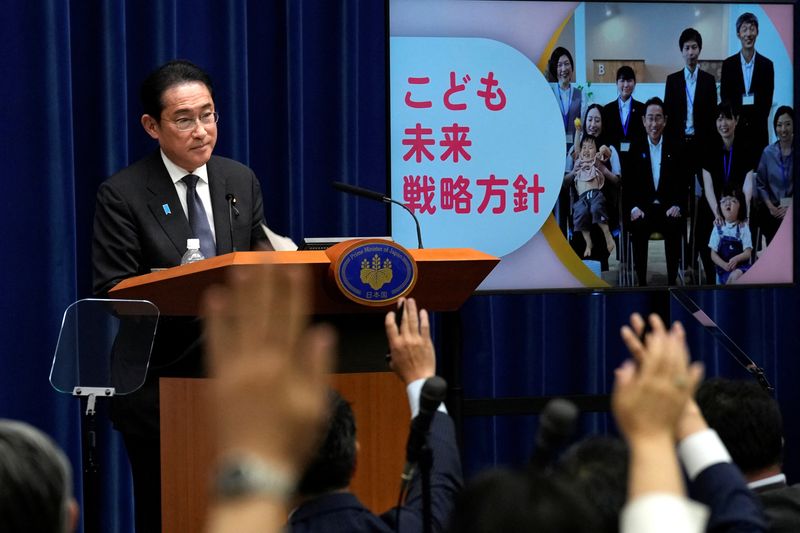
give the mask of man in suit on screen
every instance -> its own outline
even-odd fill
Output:
[[[679,37],[679,48],[685,64],[684,68],[668,76],[666,81],[664,102],[666,115],[670,118],[665,133],[677,142],[685,167],[685,185],[687,189],[687,198],[698,198],[702,201],[702,175],[700,165],[705,149],[710,146],[716,134],[715,113],[717,102],[717,91],[714,76],[699,67],[699,58],[702,48],[702,35],[693,28],[686,28]],[[715,284],[714,267],[706,243],[689,242],[687,256],[693,258],[695,253],[699,253],[708,276],[708,283]],[[698,220],[697,212],[692,211],[693,229],[689,240],[694,239],[694,228],[699,224],[703,227],[710,227],[712,220]]]
[[[736,130],[737,136],[743,134],[754,153],[761,153],[769,141],[769,117],[774,91],[774,67],[771,60],[756,52],[755,45],[759,32],[759,24],[756,16],[748,12],[739,16],[736,22],[736,32],[741,44],[741,51],[725,59],[722,65],[720,91],[721,101],[731,103],[739,114],[739,119]]]
[[[94,293],[101,297],[123,279],[178,265],[187,248],[187,238],[199,238],[204,257],[240,250],[265,249],[269,246],[261,226],[263,221],[262,196],[259,181],[251,170],[238,162],[212,155],[216,143],[218,114],[215,108],[213,85],[207,73],[188,61],[169,61],[150,74],[141,87],[142,114],[141,123],[147,135],[158,141],[160,148],[109,178],[98,190],[94,223],[92,250]],[[200,326],[196,319],[183,317],[161,317],[145,382],[141,389],[132,394],[115,398],[112,407],[112,421],[123,436],[131,464],[134,483],[136,531],[150,533],[161,531],[160,501],[159,406],[158,381],[161,376],[199,377],[204,374],[199,348]],[[235,198],[235,210],[230,204]]]
[[[633,244],[633,259],[639,286],[647,285],[647,263],[649,237],[654,232],[662,233],[664,240],[668,285],[675,284],[679,265],[682,233],[681,224],[685,223],[685,191],[679,154],[674,145],[663,133],[667,123],[663,101],[657,96],[645,102],[645,116],[641,119],[647,133],[645,141],[634,146],[631,152],[630,170],[626,175],[623,193],[623,203]]]

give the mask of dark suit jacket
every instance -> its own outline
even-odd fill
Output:
[[[729,101],[740,114],[737,130],[737,136],[742,132],[752,144],[754,150],[760,153],[769,142],[769,115],[773,100],[774,86],[774,68],[771,60],[756,52],[754,68],[751,83],[750,91],[754,96],[754,106],[742,106],[742,97],[745,91],[744,79],[741,66],[740,53],[735,54],[725,59],[722,64],[720,94],[722,102]]]
[[[771,533],[794,533],[800,531],[800,485],[788,486],[783,483],[778,485],[771,485],[754,489],[764,507],[764,512],[769,523]]]
[[[716,134],[716,118],[717,96],[716,83],[713,75],[698,68],[692,116],[696,139],[705,147]],[[667,118],[667,134],[672,137],[678,139],[683,137],[685,130],[687,117],[686,82],[683,68],[681,70],[669,75],[666,80],[664,101]]]
[[[396,507],[379,516],[373,514],[350,492],[336,492],[326,494],[304,503],[290,515],[288,530],[292,533],[305,533],[322,532],[329,533],[396,532]],[[455,498],[462,485],[462,473],[452,420],[447,415],[437,412],[433,420],[428,441],[434,456],[431,478],[432,531],[437,532],[445,531]],[[400,532],[422,532],[422,500],[420,479],[417,474],[412,480],[406,504],[400,508]],[[383,480],[388,483],[399,483],[399,471],[397,480]]]
[[[647,215],[654,207],[654,201],[658,200],[661,208],[665,211],[675,205],[681,207],[681,212],[685,217],[686,194],[685,177],[682,170],[680,158],[674,142],[662,135],[662,147],[660,176],[658,190],[654,186],[649,145],[647,140],[634,145],[631,150],[630,164],[631,170],[625,173],[623,180],[623,197],[624,215],[629,221],[629,213],[633,207],[638,207]]]
[[[189,224],[172,181],[161,158],[159,149],[106,180],[98,190],[95,213],[92,253],[95,294],[103,298],[111,288],[123,279],[147,273],[153,268],[165,268],[179,265],[186,248],[186,240],[191,237]],[[134,394],[115,398],[112,407],[112,418],[117,429],[157,440],[159,427],[158,406],[158,378],[162,376],[198,377],[204,374],[199,342],[201,330],[199,322],[192,317],[160,317],[145,384]],[[259,248],[267,241],[259,224],[263,221],[262,196],[258,180],[249,168],[232,160],[214,156],[207,165],[218,254],[232,252],[227,193],[236,196],[239,215],[233,219],[233,237],[238,251]],[[125,351],[118,346],[114,350],[112,369],[113,379],[130,383],[131,362],[118,360]],[[122,330],[116,342],[127,337]],[[123,321],[121,330],[127,326]]]
[[[119,172],[101,184],[97,194],[92,251],[94,274],[94,294],[103,295],[122,279],[147,273],[153,268],[165,268],[179,265],[191,231],[173,183],[161,158],[159,149],[148,156]],[[240,215],[234,218],[233,235],[237,250],[249,250],[258,248],[267,242],[260,225],[263,220],[262,196],[258,180],[248,167],[229,159],[213,156],[207,165],[218,254],[232,252],[227,194],[234,194]]]
[[[628,134],[626,138],[619,112],[618,98],[603,107],[602,115],[603,133],[603,138],[615,146],[620,155],[623,162],[626,158],[625,154],[620,150],[620,142],[624,139],[626,139],[634,144],[643,141],[646,137],[643,121],[645,113],[645,108],[643,103],[636,100],[631,97],[631,110],[628,122]],[[626,170],[623,165],[622,171],[624,175]]]
[[[710,515],[706,530],[709,533],[758,533],[767,531],[767,525],[760,505],[756,496],[748,487],[739,469],[733,463],[719,463],[703,470],[689,485],[689,496],[694,499],[708,506],[710,510]]]

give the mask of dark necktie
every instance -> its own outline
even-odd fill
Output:
[[[212,232],[209,225],[208,218],[201,199],[198,195],[196,189],[196,185],[199,177],[192,174],[188,174],[182,178],[187,187],[187,194],[186,198],[187,202],[188,219],[194,237],[200,239],[200,251],[206,259],[216,255],[215,245]]]

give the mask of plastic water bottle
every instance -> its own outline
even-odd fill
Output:
[[[205,259],[203,255],[200,250],[200,243],[199,239],[187,239],[187,250],[182,257],[181,261],[181,265],[191,263]]]

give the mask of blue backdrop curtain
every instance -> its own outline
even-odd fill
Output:
[[[250,164],[261,180],[268,223],[278,232],[292,237],[388,234],[385,207],[332,192],[328,182],[336,179],[379,190],[385,189],[386,155],[384,5],[380,0],[289,0],[269,2],[238,0],[169,0],[121,1],[12,0],[4,2],[0,30],[0,95],[4,104],[0,129],[2,164],[2,319],[0,339],[0,416],[26,420],[50,433],[66,450],[80,473],[79,408],[73,399],[54,392],[46,381],[63,311],[73,300],[91,295],[90,243],[95,191],[102,180],[155,148],[139,124],[138,86],[146,74],[159,64],[174,57],[188,58],[207,69],[215,81],[217,109],[221,114],[216,152]],[[607,394],[610,390],[614,369],[625,353],[616,332],[631,311],[651,308],[653,294],[570,295],[568,294],[476,296],[462,309],[465,395],[472,398],[574,394]],[[698,293],[696,299],[767,372],[786,415],[787,469],[794,480],[800,479],[800,458],[794,452],[800,439],[800,421],[791,415],[800,405],[800,365],[794,328],[798,322],[798,290],[782,288]],[[469,474],[490,463],[520,463],[527,459],[537,424],[533,415],[469,418],[464,429],[465,468]],[[102,435],[106,531],[132,532],[131,491],[124,450],[115,434],[106,427]],[[694,355],[706,362],[709,375],[744,377],[744,372],[696,325],[687,326]],[[612,429],[606,416],[591,416],[582,423],[586,432]],[[673,306],[676,318],[689,318]]]

